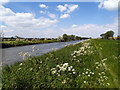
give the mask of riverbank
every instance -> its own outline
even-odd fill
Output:
[[[118,41],[110,40],[87,40],[73,45],[67,46],[59,50],[56,50],[43,55],[42,56],[29,58],[29,59],[22,62],[16,63],[14,65],[10,66],[6,66],[3,70],[3,74],[2,78],[3,82],[3,84],[2,82],[3,88],[9,89],[8,88],[25,88],[29,89],[44,88],[118,88],[118,76],[117,78],[118,72]]]
[[[61,42],[58,40],[40,40],[38,41],[3,41],[2,44],[2,48],[6,48],[20,46],[30,45],[39,44],[48,43]]]
[[[51,43],[58,42],[62,42],[59,40],[40,40],[38,41],[3,41],[2,44],[2,48],[7,48],[11,47],[24,46],[29,45],[40,44]],[[74,41],[75,41],[75,40],[74,39]]]

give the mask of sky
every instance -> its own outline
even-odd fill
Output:
[[[73,34],[78,36],[87,37],[91,37],[96,38],[100,36],[100,34],[104,33],[107,31],[112,30],[115,32],[115,36],[118,35],[118,1],[120,0],[104,0],[100,2],[9,2],[6,0],[6,2],[1,2],[0,5],[0,14],[1,12],[0,19],[1,24],[0,26],[1,30],[4,34],[4,37],[11,37],[16,35],[21,37],[34,38],[55,38],[59,36],[61,36],[65,33],[69,35]]]

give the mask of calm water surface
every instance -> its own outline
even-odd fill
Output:
[[[84,40],[79,40],[81,41],[76,41],[62,42],[49,43],[45,44],[38,44],[32,45],[22,46],[16,47],[6,48],[2,50],[3,56],[3,60],[2,58],[3,65],[8,64],[8,65],[12,64],[17,61],[22,61],[23,60],[21,56],[20,57],[19,52],[21,52],[25,53],[26,52],[31,53],[32,56],[39,56],[48,52],[53,51],[53,48],[61,49],[62,48],[66,46],[64,45],[68,45],[78,43]],[[34,46],[36,46],[34,53],[32,50],[34,50],[32,48]]]

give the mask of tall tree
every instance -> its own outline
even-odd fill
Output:
[[[113,31],[108,31],[104,34],[101,34],[100,36],[105,39],[108,39],[109,37],[113,37],[114,33]]]
[[[67,34],[63,34],[63,38],[65,42],[66,40],[67,42],[68,36]]]

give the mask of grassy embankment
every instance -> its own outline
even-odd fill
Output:
[[[118,51],[118,45],[119,45],[118,41],[112,40],[87,40],[89,41],[85,41],[78,44],[71,45],[56,51],[50,52],[44,55],[38,57],[34,57],[29,59],[22,62],[16,63],[14,65],[10,66],[6,66],[3,70],[3,75],[2,80],[3,88],[52,88],[118,88],[118,56],[119,58]]]
[[[59,42],[59,40],[39,40],[37,41],[3,41],[2,43],[2,47],[5,48],[19,46],[30,45],[37,44],[48,43]]]

